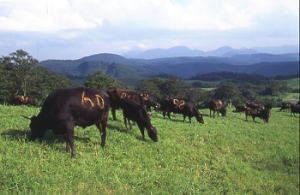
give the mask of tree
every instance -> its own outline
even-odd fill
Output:
[[[159,87],[163,82],[161,79],[157,78],[151,78],[147,79],[144,79],[138,82],[136,89],[138,92],[143,93],[149,93],[155,95],[155,96],[160,98],[162,97],[162,93]]]
[[[229,104],[233,103],[235,104],[241,102],[241,94],[239,90],[235,84],[231,83],[225,83],[216,89],[215,92],[214,97],[220,99],[225,100],[223,101],[228,101]]]
[[[12,75],[10,76],[14,77],[15,83],[16,84],[15,95],[21,94],[23,95],[27,95],[28,90],[31,86],[31,83],[29,83],[31,71],[35,68],[38,62],[39,61],[35,59],[26,52],[27,51],[21,50],[16,50],[18,51],[12,53],[7,57],[5,57],[1,60],[4,65],[5,63],[5,66],[11,66],[12,70]]]
[[[87,77],[84,83],[84,86],[93,89],[100,89],[105,90],[110,87],[124,87],[118,80],[114,79],[111,77],[107,75],[106,75],[100,71],[92,75]]]
[[[26,52],[22,50],[18,50],[8,56],[0,58],[0,103],[8,102],[9,103],[15,95],[25,95],[35,99],[40,102],[51,92],[56,89],[69,87],[71,85],[70,81],[66,77],[49,72],[48,70],[42,67],[36,65],[37,61]]]
[[[185,90],[189,88],[181,79],[175,78],[170,78],[172,79],[168,79],[162,83],[161,83],[159,87],[161,92],[163,96],[181,97],[185,97]]]

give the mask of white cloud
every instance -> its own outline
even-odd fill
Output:
[[[0,0],[0,31],[26,31],[49,32],[72,29],[84,29],[98,27],[105,22],[112,26],[121,26],[130,29],[141,28],[158,29],[181,30],[227,30],[241,28],[249,28],[259,22],[255,20],[257,16],[272,13],[273,10],[286,10],[298,16],[298,0],[218,0],[185,0],[181,1],[167,0],[69,0]]]
[[[53,32],[68,29],[79,29],[90,28],[96,25],[92,23],[83,19],[80,14],[76,12],[66,0],[4,0],[0,0],[0,31],[20,31],[47,32]]]

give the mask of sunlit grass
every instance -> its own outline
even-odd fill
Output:
[[[182,122],[182,115],[176,115],[172,121],[164,119],[160,113],[152,112],[152,123],[157,128],[159,135],[159,142],[153,142],[146,135],[146,141],[142,141],[140,133],[136,125],[130,131],[126,131],[122,121],[122,116],[120,110],[117,114],[119,121],[108,120],[108,130],[107,145],[103,150],[100,146],[100,136],[96,127],[92,126],[85,129],[77,127],[75,131],[76,137],[75,141],[77,152],[77,158],[72,160],[65,150],[65,141],[49,132],[43,142],[32,142],[28,140],[29,132],[29,121],[19,115],[31,116],[38,113],[40,109],[23,106],[0,106],[0,193],[65,193],[138,194],[218,194],[222,193],[241,194],[247,193],[270,194],[278,193],[287,194],[299,194],[299,118],[290,116],[288,112],[278,112],[278,109],[273,109],[270,124],[265,124],[259,119],[255,122],[245,120],[245,115],[228,112],[228,117],[218,117],[214,119],[205,116],[205,125],[197,123],[193,117],[192,124]],[[208,109],[201,112],[208,113]]]

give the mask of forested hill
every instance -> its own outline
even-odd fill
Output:
[[[294,75],[299,73],[299,53],[274,55],[272,54],[246,54],[227,57],[177,57],[153,59],[130,59],[114,54],[103,53],[85,57],[77,60],[48,60],[40,62],[40,65],[55,73],[74,76],[87,76],[100,70],[106,74],[123,80],[126,79],[137,79],[162,74],[166,74],[184,78],[192,77],[198,74],[203,74],[213,72],[228,72],[253,73],[266,76],[289,75]]]

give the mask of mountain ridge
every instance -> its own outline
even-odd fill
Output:
[[[299,53],[299,45],[290,45],[271,47],[264,47],[244,48],[236,49],[229,46],[225,46],[214,49],[213,50],[205,51],[195,49],[191,49],[185,46],[180,45],[173,47],[164,49],[160,48],[151,49],[143,51],[141,50],[131,50],[122,54],[124,57],[131,58],[153,59],[157,58],[174,57],[184,57],[182,56],[190,57],[201,56],[206,57],[210,56],[223,57],[228,57],[241,54],[250,54],[263,53],[276,54],[295,53]]]

